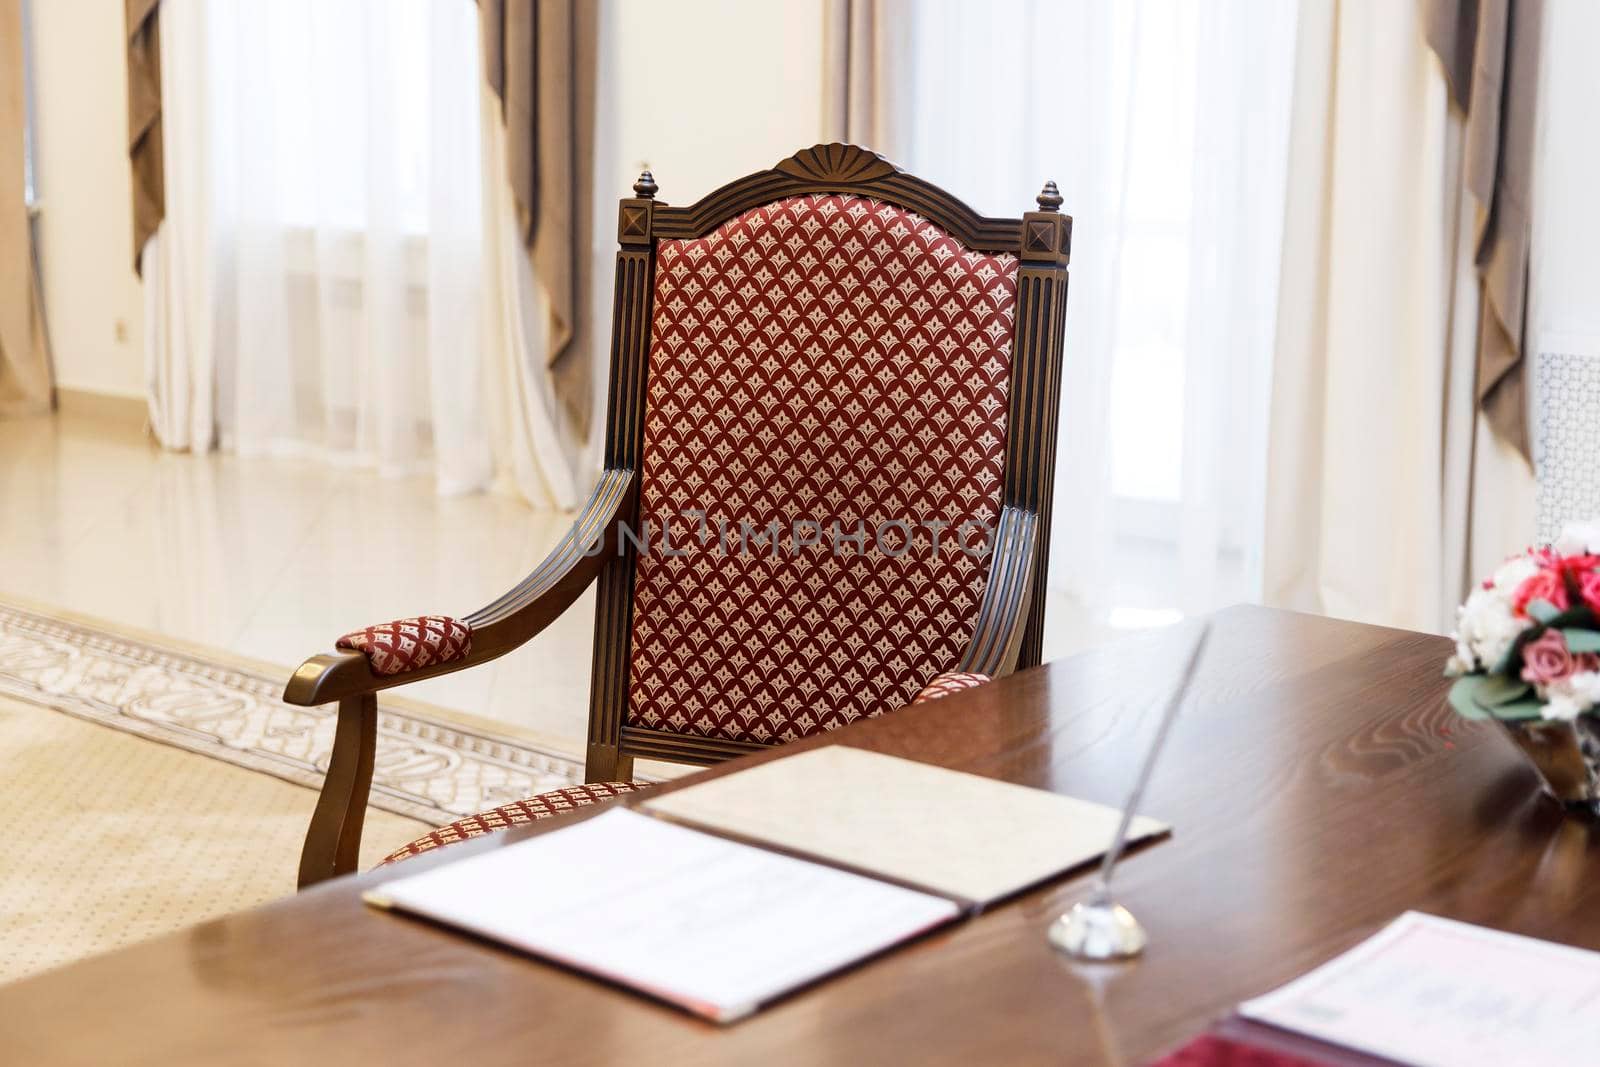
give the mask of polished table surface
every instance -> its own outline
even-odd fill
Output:
[[[1600,950],[1600,871],[1588,823],[1564,818],[1493,724],[1461,724],[1445,706],[1445,639],[1257,608],[1220,612],[1188,706],[1175,726],[1144,807],[1175,826],[1173,837],[1131,853],[1118,875],[1118,893],[1149,928],[1150,950],[1133,964],[1080,971],[1053,954],[1044,937],[1050,920],[1086,892],[1090,876],[1080,872],[785,999],[746,1021],[723,1029],[595,980],[401,916],[364,908],[358,893],[392,872],[340,879],[298,896],[0,988],[0,1061],[7,1063],[196,1063],[927,1064],[1138,1063],[1187,1039],[1238,1003],[1326,961],[1409,907]],[[1109,803],[1120,803],[1193,632],[1186,627],[1145,635],[803,743],[859,746]],[[503,834],[410,862],[420,867],[502,844]],[[550,819],[511,838],[569,824]]]

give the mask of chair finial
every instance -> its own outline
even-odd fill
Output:
[[[631,186],[638,197],[651,200],[659,189],[650,170],[646,169],[641,172],[639,179]]]
[[[1041,211],[1058,211],[1064,202],[1055,181],[1047,179],[1036,199]]]

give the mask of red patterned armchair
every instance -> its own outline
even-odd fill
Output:
[[[436,830],[397,856],[630,791],[634,757],[707,764],[903,707],[1039,661],[1071,223],[1051,182],[1023,219],[984,219],[956,199],[860,147],[816,146],[679,209],[658,201],[648,172],[621,203],[604,475],[572,532],[536,570],[499,600],[460,620],[432,615],[361,629],[298,668],[284,695],[290,704],[340,703],[334,753],[301,860],[302,887],[354,869],[373,766],[377,690],[488,661],[529,640],[594,583],[598,585],[586,777],[589,784],[525,800]]]

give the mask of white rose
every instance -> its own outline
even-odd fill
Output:
[[[1542,717],[1547,720],[1572,721],[1581,713],[1587,709],[1571,694],[1551,692],[1547,701],[1540,709]]]
[[[1600,553],[1600,520],[1585,521],[1566,524],[1552,546],[1559,555],[1567,557],[1591,553]]]
[[[1517,617],[1514,613],[1510,594],[1503,592],[1497,581],[1495,587],[1475,589],[1458,611],[1457,658],[1487,670],[1492,670],[1504,657],[1519,634],[1531,624],[1530,620]]]
[[[1518,587],[1539,570],[1539,563],[1525,555],[1519,555],[1509,559],[1494,572],[1490,581],[1492,587],[1489,591],[1501,597],[1509,605]]]
[[[1544,690],[1548,701],[1541,709],[1542,716],[1547,719],[1571,721],[1581,714],[1592,710],[1600,700],[1600,672],[1585,671],[1575,673],[1567,678],[1552,683]]]

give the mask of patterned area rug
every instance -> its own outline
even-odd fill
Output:
[[[294,708],[278,700],[289,669],[262,667],[0,602],[0,823],[14,829],[0,882],[0,983],[292,894],[299,852],[330,750],[334,726],[333,708]],[[445,711],[408,702],[382,702],[373,795],[363,838],[361,865],[365,867],[431,829],[466,814],[581,781],[581,763],[550,746],[480,728]]]
[[[311,789],[0,694],[0,823],[11,828],[0,884],[0,983],[13,980],[293,894],[300,845],[318,794]],[[429,822],[369,809],[363,836],[362,867],[372,866],[387,853],[433,828]]]
[[[0,603],[0,693],[314,789],[320,788],[334,734],[334,707],[303,708],[286,705],[279,698],[290,670],[256,668],[110,630]],[[381,698],[371,807],[437,824],[537,793],[582,782],[582,762],[552,747],[453,721],[447,711]]]

